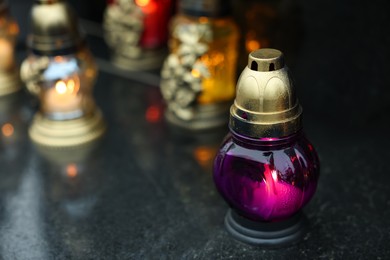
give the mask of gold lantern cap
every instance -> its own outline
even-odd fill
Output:
[[[278,50],[274,49],[263,48],[255,51],[249,54],[248,65],[243,71],[237,83],[236,98],[230,110],[230,119],[229,126],[232,131],[238,134],[254,138],[263,138],[282,137],[290,135],[299,131],[302,127],[302,109],[296,97],[295,90],[288,69],[285,65],[283,53]]]
[[[64,55],[68,53],[72,53],[83,44],[83,38],[80,33],[77,16],[74,10],[63,0],[36,0],[33,6],[30,14],[31,18],[31,33],[28,39],[28,45],[34,53],[49,55]]]

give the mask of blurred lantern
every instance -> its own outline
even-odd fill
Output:
[[[230,7],[229,2],[216,0],[210,1],[201,1],[181,0],[179,4],[180,12],[173,20],[171,25],[170,54],[167,58],[162,69],[161,91],[167,104],[166,116],[169,122],[184,128],[195,130],[207,129],[223,125],[227,122],[227,113],[235,94],[236,67],[238,32],[236,25],[230,17]]]
[[[166,44],[168,36],[168,23],[172,13],[172,0],[110,0],[105,13],[104,22],[106,43],[110,46],[112,53],[112,60],[115,65],[126,70],[146,70],[155,69],[160,67],[166,54]]]
[[[14,53],[16,38],[19,32],[18,24],[13,20],[9,14],[8,8],[4,0],[0,0],[0,96],[6,95],[14,92],[19,90],[21,86],[19,78],[19,73],[16,64],[15,65]]]
[[[31,139],[40,145],[68,147],[82,144],[93,140],[102,135],[105,129],[101,114],[96,107],[92,95],[92,89],[97,73],[97,69],[92,56],[79,32],[76,15],[66,2],[59,0],[39,0],[33,5],[31,13],[31,21],[32,31],[27,42],[31,52],[21,66],[21,76],[30,92],[39,96],[41,103],[40,111],[35,117],[29,132]]]

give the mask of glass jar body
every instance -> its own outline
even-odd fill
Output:
[[[233,99],[235,95],[237,48],[239,35],[237,26],[231,18],[227,17],[214,18],[189,16],[184,14],[177,14],[172,21],[170,29],[171,33],[171,38],[169,42],[170,53],[177,57],[179,64],[183,69],[183,81],[199,83],[200,86],[193,87],[193,89],[198,90],[197,95],[196,102],[200,104],[208,104],[229,101]],[[188,76],[186,76],[186,71],[189,71]],[[192,79],[187,79],[186,77],[191,77]]]
[[[79,118],[89,114],[95,110],[95,106],[92,95],[92,89],[97,73],[97,68],[92,56],[87,48],[82,48],[74,54],[51,56],[39,56],[31,53],[23,63],[21,71],[24,80],[29,90],[40,97],[40,109],[44,116],[52,120],[67,120]]]
[[[303,134],[300,132],[284,138],[271,138],[258,140],[244,137],[233,133],[226,137],[214,162],[214,182],[219,192],[232,208],[241,215],[255,221],[277,221],[286,219],[298,212],[301,208],[309,202],[315,192],[319,175],[319,162],[317,154],[313,147]]]

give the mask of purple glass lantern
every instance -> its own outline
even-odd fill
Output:
[[[302,109],[298,102],[288,70],[284,63],[283,55],[280,51],[272,49],[261,49],[250,53],[249,58],[249,63],[242,73],[237,84],[236,99],[230,110],[230,133],[223,143],[214,163],[214,179],[217,189],[231,207],[225,219],[225,225],[230,234],[237,239],[247,243],[266,246],[276,246],[288,244],[297,241],[304,232],[305,217],[300,212],[301,208],[309,202],[315,192],[319,175],[319,160],[313,147],[302,132]]]

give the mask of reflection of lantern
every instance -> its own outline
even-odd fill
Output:
[[[226,123],[226,114],[235,94],[235,73],[236,67],[238,31],[234,21],[228,17],[229,11],[229,6],[226,2],[217,0],[209,1],[196,1],[182,0],[179,5],[180,13],[173,19],[171,29],[172,38],[170,42],[171,53],[165,61],[162,71],[161,91],[167,103],[167,119],[172,123],[188,129],[205,129],[220,126]]]
[[[0,0],[0,96],[6,95],[14,92],[20,89],[19,73],[14,60],[14,54],[15,42],[19,29],[15,21],[9,16],[8,9],[6,5],[4,0]]]
[[[99,196],[104,181],[102,171],[97,170],[102,159],[100,150],[99,142],[93,142],[70,149],[51,149],[47,147],[39,146],[36,147],[40,156],[35,158],[38,163],[40,168],[44,171],[40,193],[44,193],[46,198],[45,203],[47,210],[44,215],[48,218],[55,218],[61,225],[55,225],[50,231],[52,235],[53,239],[52,243],[58,245],[69,253],[67,257],[74,259],[86,258],[84,248],[89,248],[95,239],[87,232],[83,232],[83,227],[86,220],[90,221],[91,217],[95,214],[95,210],[96,206],[99,201]]]
[[[2,156],[5,161],[3,159],[2,163],[5,168],[4,163],[8,162],[11,164],[15,163],[19,158],[23,150],[21,144],[26,141],[23,134],[23,130],[26,128],[27,123],[30,119],[31,114],[27,106],[24,106],[25,102],[25,95],[12,95],[10,96],[0,98],[0,149],[2,152]]]
[[[230,122],[231,136],[225,140],[214,162],[214,181],[220,193],[233,209],[229,211],[226,217],[225,224],[229,232],[237,239],[249,243],[265,245],[276,245],[290,243],[302,236],[303,222],[299,214],[301,208],[311,199],[316,189],[319,172],[319,162],[314,148],[304,136],[302,132],[301,116],[302,110],[297,100],[293,86],[284,63],[282,53],[273,49],[261,49],[250,54],[248,65],[242,73],[237,85],[237,95],[231,110]]]
[[[41,102],[40,112],[36,116],[29,132],[32,140],[42,145],[53,146],[72,146],[88,142],[98,137],[103,133],[104,129],[100,112],[96,109],[92,95],[92,88],[97,72],[96,66],[91,55],[78,31],[77,19],[74,13],[66,3],[60,0],[52,1],[40,0],[32,7],[32,33],[29,39],[29,46],[32,52],[22,64],[21,75],[30,92],[39,95]]]
[[[111,48],[113,56],[113,63],[120,68],[128,70],[145,70],[159,68],[166,54],[167,28],[168,22],[172,12],[172,0],[115,0],[109,2],[105,15],[104,26],[106,31],[105,36],[107,42]]]
[[[45,147],[38,147],[38,151],[50,168],[50,172],[56,174],[51,174],[49,180],[49,198],[59,205],[66,215],[72,218],[81,218],[89,215],[96,202],[95,190],[98,179],[96,173],[93,169],[94,160],[98,154],[99,143],[89,143],[73,148],[71,153],[66,149],[52,149]]]

